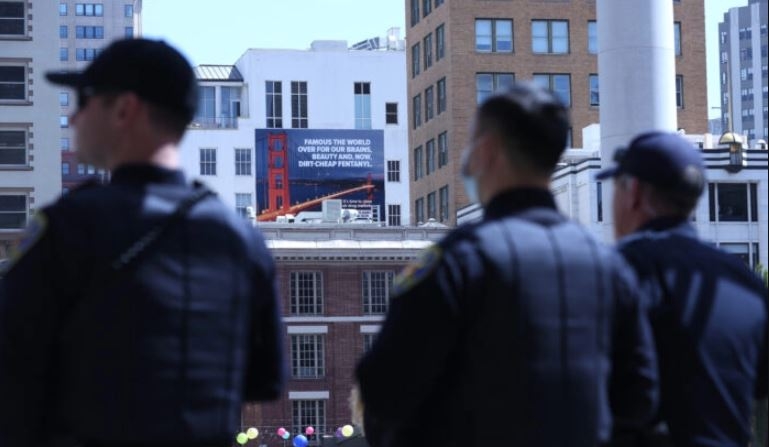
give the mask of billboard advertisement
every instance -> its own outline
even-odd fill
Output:
[[[255,129],[257,221],[274,221],[278,216],[306,211],[321,211],[323,200],[337,199],[342,201],[342,208],[357,210],[359,215],[381,219],[384,214],[384,180],[385,170],[383,130],[333,129]]]

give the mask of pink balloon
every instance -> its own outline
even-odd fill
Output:
[[[284,427],[280,427],[277,431],[277,435],[282,437],[286,432],[286,429]]]
[[[314,434],[314,427],[311,426],[307,426],[305,430],[306,435],[308,435],[309,436]]]

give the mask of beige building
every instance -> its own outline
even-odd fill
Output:
[[[514,0],[502,1],[406,0],[408,97],[410,127],[409,142],[411,154],[410,190],[412,223],[424,222],[431,218],[452,225],[456,223],[456,211],[468,204],[460,177],[460,153],[469,140],[469,128],[476,104],[499,88],[516,80],[532,80],[551,87],[570,106],[573,124],[570,147],[583,148],[581,129],[599,121],[596,6],[595,0]],[[704,22],[704,1],[674,2],[676,53],[676,101],[678,108],[678,127],[689,133],[707,132],[707,115]]]

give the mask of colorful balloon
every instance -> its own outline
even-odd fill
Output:
[[[283,427],[281,427],[277,429],[277,435],[281,437],[283,437],[285,433],[287,433],[286,429]]]
[[[335,436],[338,438],[342,438],[343,436],[342,431],[342,427],[338,427],[335,431]]]
[[[287,440],[290,438],[291,433],[289,431],[285,431],[283,435],[282,436],[281,435],[282,439]]]
[[[350,424],[343,426],[341,431],[343,436],[345,437],[349,437],[353,434],[354,430],[354,429]]]
[[[296,447],[307,447],[308,443],[308,439],[303,435],[300,434],[295,437],[293,441],[293,446]]]
[[[236,437],[236,442],[241,445],[243,445],[247,443],[249,439],[246,433],[240,432],[242,433],[238,433]]]
[[[310,426],[308,426],[307,428],[306,426],[305,433],[308,437],[309,436],[313,435],[315,430],[314,431],[314,427]]]
[[[247,437],[248,435],[248,439],[255,439],[258,437],[259,433],[258,429],[253,427],[250,427],[246,432]]]

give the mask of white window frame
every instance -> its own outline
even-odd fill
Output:
[[[290,341],[291,369],[291,377],[295,379],[317,379],[325,377],[325,335],[316,333],[306,334],[297,333],[289,335]]]
[[[4,209],[0,208],[0,215],[6,216],[9,215],[18,215],[17,217],[22,217],[22,220],[18,226],[5,226],[4,219],[0,219],[0,232],[7,231],[17,231],[22,230],[26,227],[29,216],[29,197],[27,193],[9,190],[0,190],[0,197],[14,197],[18,198],[22,196],[24,204],[22,209]],[[5,200],[0,198],[0,205],[4,205]]]
[[[217,161],[216,148],[199,148],[199,160],[200,176],[217,176]]]
[[[4,124],[0,124],[0,132],[5,132],[22,133],[23,137],[22,147],[15,145],[11,147],[6,147],[0,146],[0,151],[8,151],[21,152],[22,157],[20,157],[21,163],[14,163],[0,164],[0,168],[7,169],[21,168],[29,166],[29,148],[30,144],[29,137],[30,125],[16,124]],[[14,158],[19,158],[18,155]],[[0,157],[1,161],[3,157]]]
[[[235,148],[235,176],[252,176],[252,150],[249,148]]]
[[[323,298],[323,277],[322,272],[316,271],[291,271],[289,277],[290,311],[290,315],[319,315],[323,314],[324,305]]]
[[[385,315],[389,308],[389,300],[394,278],[394,272],[389,270],[369,270],[362,272],[361,279],[362,297],[363,315]]]

